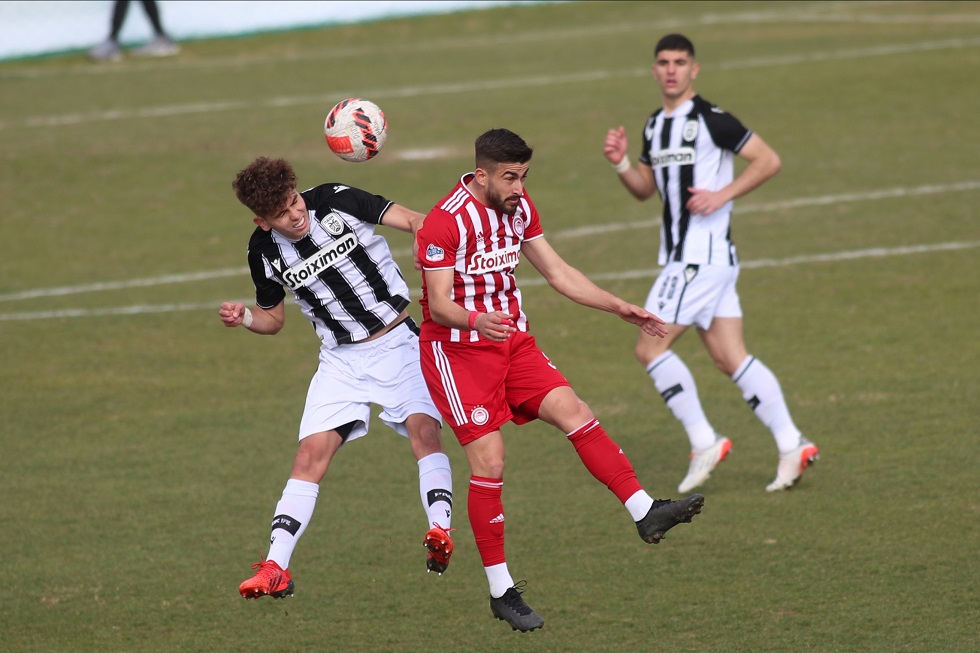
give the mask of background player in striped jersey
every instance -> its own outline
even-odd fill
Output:
[[[588,470],[623,502],[644,541],[656,544],[675,524],[688,522],[700,511],[704,497],[695,494],[681,501],[653,500],[637,481],[632,465],[558,370],[540,350],[530,334],[514,272],[523,254],[556,291],[583,305],[607,311],[641,327],[651,338],[664,336],[661,318],[598,287],[577,270],[566,263],[545,240],[537,211],[524,187],[533,150],[516,134],[506,129],[493,129],[480,136],[475,142],[476,170],[463,176],[451,193],[431,210],[416,237],[423,273],[422,371],[434,400],[464,448],[471,471],[467,503],[470,522],[489,583],[491,613],[522,632],[542,627],[543,621],[521,597],[524,582],[514,585],[504,553],[504,511],[502,501],[504,447],[501,426],[509,421],[519,424],[540,418],[565,433]]]
[[[384,239],[374,231],[377,224],[414,233],[424,217],[377,195],[336,183],[323,184],[299,193],[296,189],[296,173],[286,160],[260,157],[238,173],[232,185],[239,200],[253,212],[256,226],[248,245],[248,260],[257,300],[251,310],[238,302],[223,302],[218,314],[227,327],[242,326],[254,333],[270,335],[280,332],[285,320],[284,299],[288,288],[321,341],[318,369],[311,381],[299,432],[300,442],[290,475],[273,517],[268,558],[252,566],[258,572],[240,585],[240,594],[247,599],[268,595],[278,599],[294,593],[288,565],[295,546],[312,517],[321,481],[334,455],[344,443],[367,434],[372,402],[382,408],[380,420],[408,439],[419,466],[419,490],[430,528],[425,538],[428,571],[444,572],[451,553],[452,479],[449,460],[442,449],[440,416],[429,395],[419,368],[418,328],[408,315],[409,291]],[[274,378],[259,382],[274,384]]]
[[[699,97],[692,87],[699,71],[692,42],[681,34],[669,34],[657,43],[652,71],[662,93],[663,107],[652,114],[644,127],[642,152],[636,167],[630,165],[626,132],[622,126],[608,131],[603,152],[619,174],[620,181],[633,196],[642,201],[658,192],[664,204],[658,264],[664,266],[646,299],[646,308],[664,317],[668,321],[666,338],[653,338],[641,332],[636,347],[636,354],[670,409],[687,431],[692,450],[689,471],[678,487],[683,493],[702,485],[731,448],[730,440],[716,433],[703,412],[692,375],[681,359],[669,348],[690,326],[694,325],[718,368],[733,379],[757,417],[771,430],[780,453],[776,478],[765,488],[769,491],[788,489],[798,482],[806,467],[818,457],[818,447],[804,438],[791,417],[777,378],[761,361],[748,354],[744,340],[742,316],[736,285],[740,265],[729,233],[733,201],[754,189],[780,171],[780,158],[757,134],[747,129],[734,117]],[[735,154],[749,163],[737,177],[733,177]]]

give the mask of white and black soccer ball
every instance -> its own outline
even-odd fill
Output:
[[[363,162],[375,157],[383,148],[387,135],[387,122],[383,112],[375,103],[359,98],[348,98],[336,104],[327,115],[324,125],[324,132],[327,145],[333,153],[345,161],[354,162]]]

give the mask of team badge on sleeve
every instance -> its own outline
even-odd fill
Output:
[[[438,262],[444,260],[445,253],[443,249],[432,244],[429,244],[426,250],[426,259],[431,262]]]

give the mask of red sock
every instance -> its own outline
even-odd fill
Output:
[[[617,497],[624,504],[634,493],[643,489],[635,475],[634,468],[619,446],[614,443],[596,419],[593,419],[567,436],[574,446],[580,458],[593,476],[608,487]]]
[[[467,506],[469,519],[479,553],[485,567],[506,562],[504,551],[504,517],[501,497],[503,480],[475,476],[471,476],[469,482],[468,501]]]

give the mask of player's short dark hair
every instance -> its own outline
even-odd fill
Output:
[[[296,187],[297,177],[292,165],[283,158],[271,159],[267,157],[259,157],[238,173],[232,183],[232,187],[239,201],[260,217],[270,217],[284,208]]]
[[[490,169],[501,163],[527,163],[532,158],[533,150],[518,134],[506,129],[491,129],[479,136],[475,142],[475,162],[477,168]]]
[[[666,50],[673,51],[680,51],[687,52],[693,60],[695,56],[695,49],[693,44],[688,38],[681,34],[677,33],[664,35],[658,42],[654,50],[655,58],[662,51]]]

